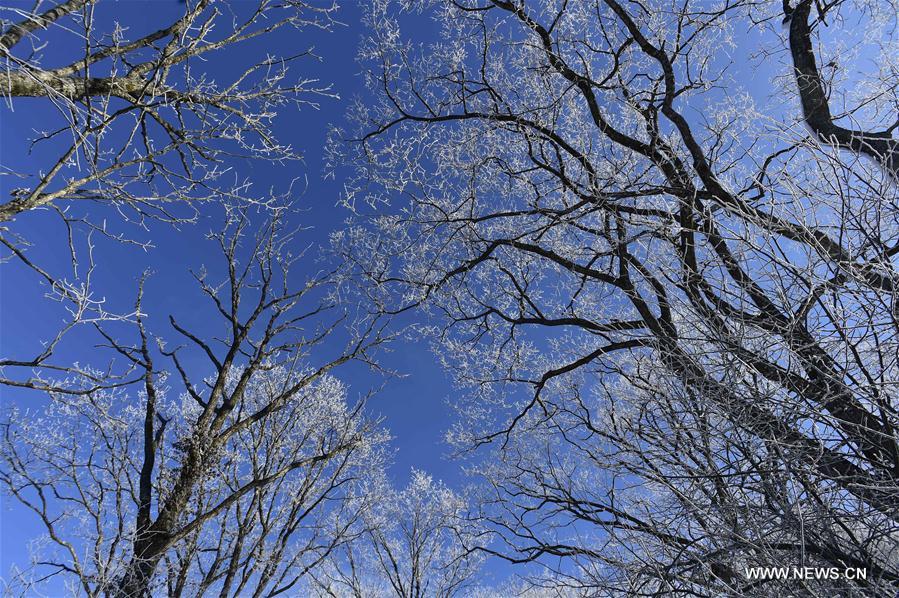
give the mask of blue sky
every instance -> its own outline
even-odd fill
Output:
[[[279,116],[275,128],[282,140],[305,153],[303,164],[274,165],[257,162],[234,163],[242,176],[252,179],[257,189],[285,190],[295,178],[308,179],[308,187],[295,199],[302,210],[292,217],[294,223],[307,229],[299,239],[318,246],[326,246],[329,233],[341,227],[350,214],[338,205],[343,184],[339,176],[325,180],[322,157],[329,124],[342,124],[347,108],[355,96],[367,97],[354,56],[362,34],[359,7],[351,0],[345,2],[336,18],[343,23],[326,32],[310,28],[299,33],[290,29],[236,47],[216,57],[208,66],[213,73],[267,53],[290,55],[312,46],[319,60],[309,59],[294,64],[296,76],[319,78],[323,84],[330,84],[340,99],[320,98],[320,108],[287,109]],[[137,238],[152,241],[155,247],[148,251],[97,238],[97,286],[106,295],[111,309],[131,305],[140,273],[149,267],[153,273],[147,286],[145,307],[153,332],[172,337],[166,318],[171,314],[186,325],[201,326],[206,312],[187,269],[208,266],[213,269],[220,263],[214,246],[203,238],[206,232],[221,226],[221,211],[212,205],[205,206],[200,223],[177,230],[158,224],[145,232],[123,225],[110,213],[110,226]],[[444,457],[449,452],[442,435],[452,422],[453,389],[425,342],[408,338],[382,355],[383,365],[404,375],[391,381],[369,402],[369,412],[385,417],[385,425],[394,436],[395,455],[391,473],[398,487],[407,483],[411,467],[424,469],[457,490],[465,483],[457,463]],[[3,264],[0,277],[0,356],[32,355],[38,345],[56,331],[61,314],[58,307],[41,298],[46,289],[36,286],[34,277],[17,263]],[[34,136],[34,130],[59,117],[44,99],[18,99],[12,106],[0,101],[0,163],[14,171],[35,172],[59,148],[49,144],[37,147],[30,155],[25,140]],[[12,227],[35,243],[28,254],[43,265],[61,272],[68,263],[62,227],[55,216],[45,211],[20,215]],[[42,531],[36,520],[13,502],[0,497],[0,577],[5,576],[11,564],[28,562],[24,543]],[[115,19],[135,27],[130,36],[154,29],[184,10],[179,0],[125,0],[102,4],[97,19]],[[742,84],[760,103],[771,99],[770,79],[779,65],[763,62]],[[349,385],[351,398],[365,394],[375,380],[363,367],[352,366],[337,374]],[[61,358],[90,362],[92,337],[76,336],[63,349]],[[43,399],[36,393],[2,388],[0,393],[3,403],[25,407],[39,405]],[[434,38],[434,24],[426,17],[416,17],[416,39]],[[755,50],[760,39],[738,38],[741,47],[733,52],[739,62],[745,50]],[[20,184],[10,176],[0,176],[3,196]],[[66,50],[50,44],[46,63],[53,64],[53,52]],[[305,275],[318,270],[321,264],[308,260]],[[487,570],[499,575],[505,569],[493,563]],[[32,3],[17,2],[24,9]]]
[[[308,186],[296,200],[302,211],[292,217],[294,223],[310,229],[301,234],[300,241],[324,246],[330,232],[340,227],[349,215],[338,203],[341,189],[340,178],[325,180],[321,156],[329,124],[341,124],[350,99],[365,92],[354,56],[360,39],[359,7],[347,1],[337,16],[342,23],[328,33],[313,29],[281,31],[260,41],[254,40],[212,60],[209,69],[233,68],[233,63],[267,53],[289,55],[311,46],[320,59],[295,62],[296,76],[315,77],[332,86],[341,99],[321,98],[320,109],[285,110],[278,118],[275,128],[281,140],[304,152],[304,163],[283,165],[244,162],[233,165],[259,189],[286,190],[295,177],[308,178]],[[155,247],[147,251],[95,237],[97,263],[96,282],[112,309],[133,304],[138,277],[148,267],[153,273],[147,286],[145,307],[153,332],[172,336],[166,319],[170,313],[187,324],[202,322],[206,306],[201,302],[187,270],[205,265],[215,268],[220,262],[213,245],[203,235],[221,225],[221,211],[210,204],[197,224],[177,230],[157,224],[147,232],[123,225],[109,213],[110,226],[134,237],[152,241]],[[395,457],[391,473],[398,486],[406,484],[411,467],[423,469],[458,489],[462,481],[455,466],[444,457],[448,451],[441,438],[450,421],[451,388],[425,343],[412,340],[397,345],[382,357],[385,366],[406,375],[393,380],[368,403],[371,414],[385,417],[385,424],[395,438]],[[0,353],[5,357],[29,355],[57,329],[62,313],[42,296],[46,289],[37,285],[34,276],[16,263],[4,264],[0,281]],[[0,164],[13,171],[34,172],[59,148],[49,144],[28,153],[28,145],[22,142],[60,118],[44,99],[17,99],[12,106],[5,102],[0,107]],[[34,243],[28,253],[34,260],[59,274],[69,263],[59,218],[47,212],[23,214],[12,227]],[[41,531],[36,520],[10,499],[0,498],[0,577],[5,577],[11,564],[28,562],[24,544]],[[155,29],[184,9],[178,0],[135,1],[100,4],[97,19],[115,19],[133,27],[128,36]],[[366,393],[374,380],[362,367],[349,367],[337,375],[349,385],[351,399]],[[93,358],[88,348],[96,339],[81,335],[68,340],[59,357],[88,362]],[[27,407],[41,404],[39,393],[2,388],[2,403]],[[2,195],[23,184],[10,176],[1,176]],[[49,45],[45,64],[51,65],[58,46]],[[322,266],[310,260],[301,265],[309,274]]]

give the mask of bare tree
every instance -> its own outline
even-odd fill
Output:
[[[458,406],[463,419],[451,438],[470,455],[485,484],[478,516],[495,534],[482,549],[515,562],[544,566],[532,583],[579,595],[895,595],[899,581],[899,446],[897,436],[897,199],[897,86],[895,3],[858,0],[755,2],[448,0],[415,5],[440,20],[441,43],[417,44],[400,19],[403,3],[371,1],[366,17],[371,31],[360,55],[378,102],[352,107],[359,135],[333,163],[349,160],[358,170],[346,202],[363,214],[366,201],[378,210],[337,239],[375,285],[372,296],[393,298],[396,310],[421,305],[441,323],[440,356],[469,391]],[[832,578],[752,579],[746,568],[784,565],[838,570]],[[764,85],[774,90],[765,106],[748,93]],[[865,580],[841,574],[855,567],[867,569]]]
[[[116,22],[114,4],[90,0],[70,0],[63,2],[32,1],[30,8],[0,7],[0,94],[4,95],[5,118],[31,118],[35,138],[21,141],[31,157],[27,173],[12,167],[13,147],[4,148],[8,160],[0,164],[5,196],[0,198],[0,242],[4,250],[3,261],[13,260],[30,269],[49,297],[69,310],[58,334],[30,356],[3,355],[4,384],[42,387],[41,374],[71,367],[54,361],[54,353],[65,335],[85,323],[133,318],[134,314],[102,304],[103,293],[92,286],[97,238],[149,247],[153,241],[140,233],[157,222],[179,226],[196,220],[201,203],[218,200],[229,205],[283,207],[292,193],[257,191],[235,166],[248,159],[285,163],[301,158],[300,151],[277,139],[271,127],[276,116],[288,108],[314,106],[317,99],[335,96],[325,84],[294,74],[289,68],[300,59],[313,56],[309,47],[301,46],[290,57],[250,50],[236,60],[227,53],[292,29],[330,28],[335,4],[264,0],[235,3],[200,0],[166,4],[144,22]],[[71,253],[71,268],[52,268],[30,257],[30,246],[56,243],[57,234],[46,234],[54,214],[59,216],[69,241],[59,243],[58,251]],[[42,238],[32,239],[16,221],[28,213],[49,215],[41,223]],[[171,21],[159,23],[172,8]]]
[[[169,205],[216,198],[250,199],[244,181],[232,182],[225,157],[237,155],[280,162],[300,157],[296,150],[278,141],[270,128],[273,119],[284,106],[312,103],[316,95],[329,94],[328,89],[313,80],[291,77],[288,66],[311,51],[303,48],[294,56],[267,56],[235,69],[224,80],[210,73],[208,63],[230,48],[254,38],[263,38],[282,28],[328,27],[336,6],[291,0],[284,2],[261,0],[233,6],[208,0],[185,2],[182,14],[158,30],[141,32],[135,22],[102,26],[110,16],[94,14],[106,8],[94,0],[71,0],[53,5],[37,2],[33,10],[5,9],[5,26],[0,42],[3,59],[0,88],[14,110],[24,98],[40,98],[57,109],[60,121],[51,126],[41,122],[42,132],[33,142],[59,145],[58,159],[21,176],[36,181],[27,187],[12,189],[0,208],[0,222],[9,221],[25,211],[47,206],[64,211],[68,205],[89,201],[111,204],[130,217],[181,220],[185,216],[169,212]],[[52,49],[74,44],[78,52],[60,59]]]
[[[471,538],[472,530],[465,518],[466,503],[460,496],[422,471],[414,470],[408,486],[401,491],[393,490],[382,481],[375,493],[379,498],[379,504],[364,516],[364,536],[362,541],[344,545],[343,550],[333,552],[329,560],[329,566],[316,576],[319,592],[326,596],[396,596],[400,598],[417,598],[430,597],[447,598],[470,594],[475,576],[483,560],[482,556],[467,548],[465,538]]]
[[[93,596],[202,595],[274,595],[301,591],[310,570],[350,539],[373,497],[364,491],[367,479],[381,474],[386,436],[362,412],[362,403],[349,404],[346,390],[330,372],[350,360],[369,361],[371,351],[385,340],[378,319],[354,329],[346,348],[331,358],[323,357],[337,342],[328,338],[347,316],[335,307],[328,274],[313,278],[297,291],[287,286],[293,238],[276,224],[258,234],[244,260],[240,242],[248,222],[244,218],[214,237],[222,251],[228,276],[218,285],[202,272],[195,277],[219,323],[207,337],[170,318],[171,327],[186,347],[170,347],[150,332],[138,298],[132,342],[122,339],[106,325],[96,327],[107,347],[132,365],[131,384],[115,389],[97,389],[86,379],[84,392],[55,393],[44,414],[8,413],[3,424],[0,477],[8,493],[38,516],[46,531],[45,543],[36,549],[33,569],[18,576],[26,594],[39,589],[42,583],[63,577],[75,591]]]

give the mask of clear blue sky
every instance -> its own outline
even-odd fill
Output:
[[[305,152],[305,163],[280,166],[246,162],[234,164],[242,176],[252,179],[257,188],[283,190],[297,177],[308,177],[308,187],[296,202],[305,210],[294,217],[295,222],[311,228],[300,238],[306,242],[325,246],[330,232],[341,227],[349,214],[339,205],[341,178],[325,180],[321,156],[329,124],[342,124],[347,107],[354,96],[366,96],[354,55],[361,37],[359,8],[353,0],[346,0],[337,17],[343,24],[326,33],[312,28],[299,32],[287,30],[242,45],[217,56],[207,67],[213,72],[229,69],[266,53],[291,55],[312,46],[320,59],[296,62],[296,76],[316,77],[340,95],[340,100],[322,98],[320,110],[286,108],[275,125],[281,140]],[[210,205],[199,223],[178,231],[159,225],[146,232],[124,227],[110,214],[110,224],[135,237],[152,241],[156,247],[148,252],[96,238],[98,268],[96,286],[104,292],[112,309],[132,304],[138,278],[147,267],[154,273],[148,284],[145,303],[153,332],[171,337],[166,317],[173,313],[182,323],[201,327],[207,306],[199,298],[187,269],[220,264],[214,246],[203,239],[205,233],[221,224],[219,210]],[[385,425],[394,436],[395,458],[391,473],[397,486],[406,484],[412,466],[425,470],[459,490],[464,482],[456,463],[444,457],[449,449],[441,440],[452,419],[453,390],[424,341],[399,343],[383,356],[384,365],[406,375],[392,381],[368,404],[371,414],[385,416]],[[0,356],[32,355],[41,341],[51,337],[58,327],[60,310],[40,297],[46,290],[37,286],[34,277],[15,262],[0,266]],[[34,136],[33,131],[60,118],[44,99],[17,99],[12,108],[5,102],[0,103],[0,163],[13,170],[35,173],[59,147],[41,145],[29,156],[26,140]],[[113,18],[132,27],[127,35],[136,36],[171,21],[184,7],[178,0],[125,0],[99,4],[97,18],[108,23]],[[61,271],[68,263],[62,227],[55,216],[46,212],[22,214],[12,227],[35,243],[29,254],[41,264]],[[35,518],[10,501],[0,498],[0,577],[5,577],[12,563],[27,563],[25,543],[42,531]],[[350,367],[338,375],[350,386],[351,398],[366,393],[374,379],[360,367]],[[756,80],[746,80],[746,89],[762,102],[771,91],[769,82],[776,65],[767,64],[754,71]],[[43,399],[36,393],[1,388],[0,395],[4,404],[39,405]],[[86,337],[76,337],[64,349],[60,361],[68,358],[90,363]],[[434,24],[426,17],[418,17],[417,39],[426,39]],[[6,176],[0,176],[4,198],[11,188],[25,184]],[[49,45],[46,63],[53,64],[53,53],[67,49]],[[505,568],[493,563],[488,570],[499,576]],[[11,3],[30,9],[31,2],[15,1]],[[309,272],[319,269],[320,264],[308,263]]]
[[[208,65],[211,70],[226,69],[266,53],[290,55],[311,46],[321,59],[295,62],[296,75],[316,77],[332,86],[340,100],[322,98],[320,109],[284,110],[275,127],[282,140],[305,152],[305,163],[279,166],[248,162],[235,164],[242,175],[251,178],[258,189],[286,189],[295,177],[308,177],[308,187],[296,201],[305,210],[294,218],[295,222],[312,228],[300,237],[303,242],[326,245],[328,234],[341,226],[349,214],[337,205],[342,182],[324,179],[321,156],[329,124],[342,122],[349,100],[365,93],[354,57],[360,38],[359,10],[353,1],[344,3],[337,18],[345,24],[326,33],[314,29],[282,31],[218,56]],[[148,252],[96,238],[97,285],[112,307],[132,305],[138,276],[147,267],[154,273],[148,284],[145,305],[154,332],[172,336],[166,318],[172,313],[181,321],[199,326],[205,311],[187,270],[221,263],[213,245],[204,239],[204,234],[220,225],[220,211],[209,205],[201,222],[178,231],[157,224],[147,233],[120,225],[110,213],[110,224],[135,237],[152,241],[156,247]],[[391,473],[398,486],[406,484],[411,466],[422,469],[458,488],[461,482],[456,466],[444,458],[448,450],[441,440],[450,420],[450,387],[424,342],[397,345],[383,359],[385,365],[407,375],[393,380],[369,404],[370,413],[384,416],[386,426],[394,436],[396,453]],[[16,263],[3,264],[0,280],[0,353],[5,357],[28,355],[56,331],[61,315],[58,307],[40,298],[47,289],[37,286],[35,278]],[[43,166],[58,146],[39,147],[29,156],[26,140],[60,118],[44,99],[17,99],[11,107],[5,102],[0,107],[0,163],[12,170],[31,173]],[[68,261],[62,227],[57,217],[46,212],[23,214],[12,227],[33,242],[29,255],[43,265],[62,273]],[[96,17],[108,23],[112,17],[130,26],[129,37],[156,29],[184,9],[178,0],[101,2]],[[11,564],[28,562],[24,543],[41,532],[34,517],[4,497],[0,517],[0,577],[5,577]],[[351,399],[366,392],[373,379],[357,366],[338,374],[350,387]],[[43,402],[38,393],[4,388],[0,390],[5,405],[35,406]],[[61,356],[91,362],[90,343],[97,340],[80,335],[64,347]],[[2,194],[7,197],[10,189],[27,184],[2,175]],[[58,47],[48,47],[45,64],[52,65]],[[310,273],[322,265],[309,262]],[[30,8],[31,3],[19,2],[22,8]],[[421,26],[432,26],[426,19]]]

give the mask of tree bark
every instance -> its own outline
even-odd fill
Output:
[[[787,1],[785,7],[786,16],[789,21],[789,44],[803,111],[804,121],[820,142],[837,146],[871,158],[881,165],[894,179],[899,180],[899,140],[893,139],[889,131],[872,132],[848,129],[835,124],[830,110],[828,98],[817,65],[812,43],[809,21],[812,4],[812,0],[802,0],[792,9]]]
[[[0,74],[0,88],[5,95],[16,97],[47,97],[55,93],[73,101],[81,100],[87,97],[110,95],[130,100],[139,98],[146,93],[148,82],[140,77],[87,78],[79,77],[62,77],[46,71],[31,69],[26,71],[8,71]]]

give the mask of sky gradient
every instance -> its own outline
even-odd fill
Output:
[[[365,93],[354,56],[360,39],[359,8],[350,1],[340,8],[337,22],[328,33],[310,27],[300,32],[286,30],[224,50],[209,63],[208,70],[229,69],[250,57],[270,54],[289,55],[311,48],[315,56],[294,63],[294,76],[317,78],[340,98],[318,97],[319,108],[285,109],[278,117],[274,128],[282,141],[303,152],[304,162],[276,165],[246,161],[231,164],[239,174],[252,180],[255,189],[286,191],[294,180],[294,201],[299,210],[290,217],[292,225],[304,228],[296,241],[309,245],[308,257],[294,273],[298,281],[320,269],[329,234],[341,226],[350,214],[340,205],[341,181],[324,177],[323,151],[329,126],[341,123],[350,100]],[[101,289],[110,309],[133,304],[138,280],[145,269],[151,272],[146,292],[145,308],[153,332],[174,338],[166,320],[171,313],[184,324],[201,327],[208,304],[202,302],[188,271],[206,266],[213,271],[221,266],[221,257],[205,234],[222,226],[222,211],[212,203],[203,207],[200,221],[177,230],[155,223],[146,231],[117,222],[114,214],[109,213],[109,228],[153,244],[150,250],[119,244],[94,234],[96,262],[95,287]],[[384,418],[384,425],[395,438],[392,478],[399,487],[407,482],[412,468],[424,469],[457,489],[462,482],[456,467],[445,458],[449,449],[441,440],[450,420],[451,388],[426,344],[412,339],[381,355],[384,366],[401,374],[368,402],[370,415]],[[41,298],[47,289],[37,285],[33,275],[16,262],[4,263],[0,289],[0,351],[5,356],[30,355],[54,333],[63,314],[58,306]],[[4,195],[18,184],[8,171],[32,172],[59,148],[51,143],[30,148],[26,140],[59,116],[43,99],[18,98],[12,105],[4,100],[0,106],[0,161],[8,169],[0,179]],[[54,214],[42,211],[20,215],[13,229],[31,241],[30,258],[51,270],[64,273],[68,263],[63,226]],[[15,502],[0,497],[0,577],[5,577],[11,565],[28,562],[26,543],[42,531],[36,519]],[[184,8],[177,0],[105,2],[98,8],[96,19],[115,19],[132,27],[128,36],[153,30]],[[350,401],[366,393],[377,380],[361,366],[350,366],[337,374],[349,387]],[[61,348],[60,358],[70,356],[83,363],[90,362],[92,355],[84,352],[96,338],[75,334]],[[44,400],[36,391],[0,390],[4,406],[16,405],[23,409],[40,405]],[[44,62],[53,64],[53,53],[66,50],[50,44]]]

